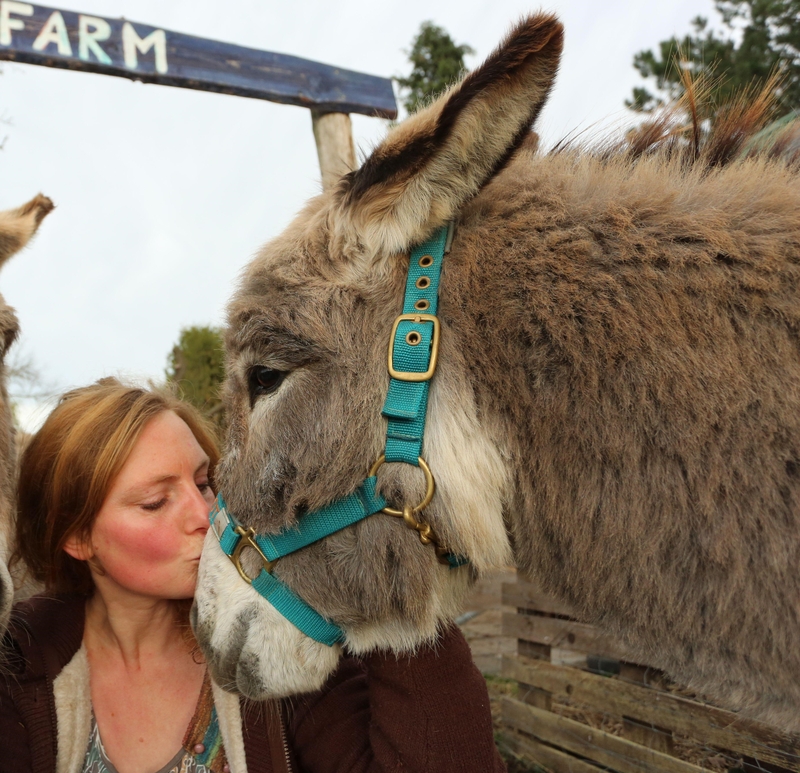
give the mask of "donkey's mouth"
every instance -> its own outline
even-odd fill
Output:
[[[266,602],[256,603],[263,604],[264,609],[258,609],[252,605],[241,611],[236,622],[229,628],[224,642],[216,643],[214,633],[207,621],[198,621],[198,641],[206,656],[211,676],[223,689],[240,694],[252,700],[276,699],[319,689],[335,668],[340,654],[340,648],[322,645],[306,636],[287,621]]]
[[[191,615],[191,620],[198,643],[206,658],[213,680],[223,688],[254,700],[277,698],[317,690],[337,666],[341,650],[339,644],[331,647],[313,640],[301,632],[243,580],[212,534],[206,541],[198,572],[198,583]]]

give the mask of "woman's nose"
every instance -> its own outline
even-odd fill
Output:
[[[210,524],[209,521],[210,506],[203,494],[196,486],[193,486],[187,513],[188,530],[193,532],[200,529],[205,533],[208,529]]]

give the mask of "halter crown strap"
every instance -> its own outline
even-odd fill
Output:
[[[413,248],[411,252],[402,315],[395,321],[389,365],[391,380],[382,413],[388,420],[385,454],[386,462],[402,462],[418,466],[418,459],[421,455],[430,381],[436,366],[439,338],[439,321],[436,317],[440,276],[449,232],[447,228],[441,228],[427,241]]]

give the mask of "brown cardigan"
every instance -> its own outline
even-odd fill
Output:
[[[506,769],[494,746],[488,696],[483,678],[473,664],[467,644],[457,627],[447,629],[436,646],[424,649],[412,658],[377,652],[360,660],[344,657],[339,668],[319,692],[294,697],[281,705],[281,713],[260,711],[258,704],[242,703],[243,733],[248,773],[283,773],[286,769],[281,723],[285,722],[293,773],[386,773],[390,771],[452,773],[502,773]],[[86,599],[79,597],[52,599],[37,597],[16,606],[4,645],[6,661],[0,681],[0,773],[55,773],[58,728],[52,682],[81,646]]]

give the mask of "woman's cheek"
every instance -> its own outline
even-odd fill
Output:
[[[144,561],[148,560],[157,563],[177,557],[181,554],[182,542],[181,535],[168,527],[160,528],[143,529],[136,535],[132,535],[131,546],[133,551]]]
[[[142,572],[151,572],[154,567],[164,566],[181,555],[182,543],[178,535],[168,528],[159,528],[150,525],[146,528],[129,526],[124,524],[116,524],[114,528],[106,529],[98,548],[98,556],[107,570],[114,568],[122,571],[127,575],[134,576]]]

